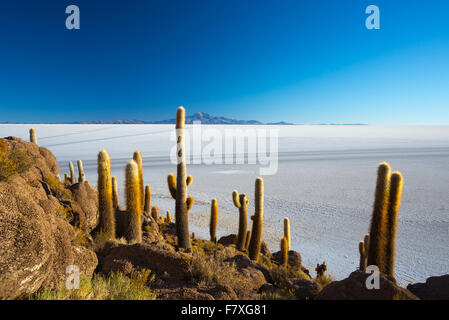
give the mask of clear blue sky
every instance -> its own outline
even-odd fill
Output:
[[[0,121],[42,122],[128,119],[159,120],[174,117],[176,106],[184,104],[189,114],[199,111],[239,119],[254,119],[267,122],[284,120],[299,123],[352,123],[359,122],[373,124],[449,124],[449,1],[445,0],[306,0],[175,0],[101,0],[57,0],[53,1],[17,0],[0,3]],[[71,4],[79,5],[81,13],[81,30],[65,29],[65,7]],[[379,5],[381,15],[381,30],[365,29],[365,8],[371,4]]]

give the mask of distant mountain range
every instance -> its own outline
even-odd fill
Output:
[[[216,124],[223,125],[227,124],[234,125],[261,125],[265,124],[256,120],[241,120],[231,119],[223,117],[215,117],[207,113],[202,112],[198,112],[192,115],[188,116],[187,115],[185,120],[186,124],[192,124],[195,122],[201,122],[201,124]],[[75,122],[58,122],[61,124],[175,124],[175,118],[172,119],[155,121],[135,120],[117,120],[109,121],[95,120]],[[293,125],[293,123],[289,123],[283,121],[275,123],[266,123],[269,125]]]
[[[282,121],[278,122],[263,123],[259,121],[255,120],[239,120],[222,117],[215,117],[209,114],[202,112],[198,112],[192,115],[187,116],[185,120],[186,124],[192,124],[197,121],[201,122],[201,124],[232,125],[296,125],[293,123],[286,122]],[[137,120],[114,120],[110,121],[98,120],[92,120],[73,122],[58,122],[54,124],[175,124],[175,118],[172,119],[155,121]],[[339,125],[343,126],[366,125],[361,123],[349,124],[322,123],[317,125]],[[18,124],[19,122],[0,121],[0,124]],[[51,124],[49,123],[43,123],[46,124]]]

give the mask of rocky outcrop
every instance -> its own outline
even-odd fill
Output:
[[[197,285],[199,286],[177,288],[171,289],[164,289],[156,290],[156,292],[158,299],[167,300],[237,300],[238,298],[236,294],[233,289],[228,286],[219,285],[213,286],[207,286]]]
[[[173,250],[163,244],[154,243],[150,245],[144,243],[129,245],[121,244],[114,242],[108,242],[102,252],[102,265],[100,266],[101,272],[107,274],[113,272],[121,271],[125,272],[131,268],[138,270],[141,269],[149,269],[161,278],[166,272],[169,278],[179,280],[191,279],[190,263],[189,265],[190,257],[189,256]]]
[[[301,256],[298,252],[291,250],[288,253],[288,263],[289,267],[294,269],[296,270],[300,270],[302,265],[302,260]],[[282,259],[280,250],[279,252],[274,252],[272,256],[274,261],[279,264],[281,264],[281,259]]]
[[[290,292],[294,293],[295,297],[300,300],[312,300],[319,294],[323,287],[315,280],[311,280],[299,279],[291,278],[293,279],[288,279],[284,281],[280,286]]]
[[[92,232],[98,224],[99,222],[98,195],[96,191],[86,182],[77,183],[69,187],[70,192],[71,191],[74,201],[70,203],[70,204],[73,209],[73,213],[75,222],[83,232],[88,233]]]
[[[21,155],[21,161],[28,161],[32,164],[21,171],[0,182],[0,299],[13,299],[33,292],[43,287],[54,287],[66,279],[66,268],[70,265],[75,265],[79,267],[81,274],[91,276],[97,264],[97,259],[95,253],[83,247],[78,245],[77,235],[70,224],[67,215],[72,209],[71,204],[77,203],[70,195],[69,191],[63,187],[58,178],[58,165],[54,157],[49,150],[16,138],[9,137],[4,140],[7,146],[7,152]]]
[[[425,283],[421,283],[409,284],[406,288],[418,297],[423,300],[449,300],[449,273],[448,275],[436,276],[428,278]]]
[[[343,280],[330,283],[320,292],[316,298],[318,300],[420,300],[408,290],[398,286],[393,279],[382,273],[380,273],[379,284],[379,289],[367,289],[366,280],[371,275],[361,271],[352,272],[349,277]]]
[[[225,259],[224,262],[232,264],[236,267],[237,271],[241,273],[246,279],[250,279],[250,285],[249,289],[256,291],[264,284],[271,281],[270,272],[267,267],[260,263],[255,261],[250,260],[248,256],[242,254],[238,254],[231,258]]]
[[[229,234],[231,235],[224,236],[219,239],[217,243],[222,245],[225,246],[235,245],[237,241],[237,235],[235,234]]]

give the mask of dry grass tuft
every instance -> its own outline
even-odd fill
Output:
[[[34,157],[23,151],[11,150],[13,151],[8,152],[6,144],[3,139],[0,139],[0,181],[6,181],[10,178],[18,174],[20,174],[31,168],[34,162]]]

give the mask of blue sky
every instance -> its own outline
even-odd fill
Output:
[[[220,116],[269,122],[282,120],[298,123],[358,123],[402,125],[411,124],[448,125],[449,119],[449,1],[443,0],[342,0],[338,1],[262,0],[126,0],[64,0],[46,1],[18,0],[0,3],[0,121],[42,122],[129,119],[156,120],[173,118],[177,105],[185,105],[188,114],[201,111]],[[71,4],[79,5],[81,13],[81,30],[65,29],[65,7]],[[380,8],[381,30],[366,30],[365,25],[365,7],[374,3]]]

